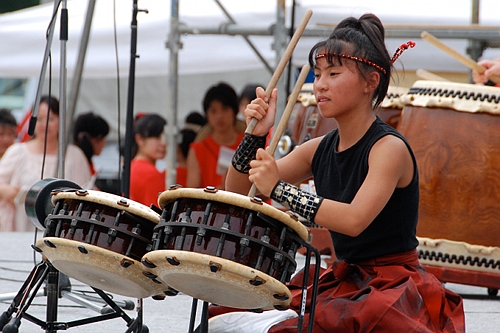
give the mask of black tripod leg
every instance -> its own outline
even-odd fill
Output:
[[[137,319],[132,319],[124,312],[122,308],[115,303],[108,295],[101,290],[91,287],[111,308],[120,316],[127,322],[128,329],[127,329],[126,333],[132,332],[139,333],[147,333],[149,330],[146,325],[143,324],[143,303],[142,299],[137,300],[139,303],[137,309]]]
[[[190,321],[188,331],[188,333],[193,333],[194,331],[195,318],[196,318],[197,307],[198,299],[194,298],[193,298],[192,303]]]
[[[47,305],[46,322],[47,324],[46,333],[56,333],[57,329],[53,326],[57,321],[58,302],[59,294],[59,271],[55,269],[52,265],[50,265],[48,274],[47,279]]]
[[[9,307],[0,317],[0,331],[5,332],[16,332],[20,324],[20,320],[32,302],[49,271],[49,266],[46,262],[42,261],[35,266],[21,288]],[[12,319],[12,316],[17,313],[16,317]]]
[[[209,303],[205,301],[203,302],[202,311],[201,320],[199,328],[199,332],[201,333],[205,333],[208,332],[208,309]]]

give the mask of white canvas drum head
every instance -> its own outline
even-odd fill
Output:
[[[114,293],[128,297],[139,298],[144,298],[157,295],[164,296],[164,285],[151,279],[146,277],[142,274],[143,268],[140,262],[120,254],[81,242],[54,237],[45,237],[37,241],[35,245],[38,249],[42,250],[41,254],[47,258],[53,266],[61,272],[79,281],[95,288]]]
[[[292,299],[290,291],[284,284],[264,273],[249,267],[218,257],[186,251],[168,250],[158,250],[147,253],[142,259],[144,270],[155,275],[157,280],[163,281],[166,285],[195,298],[223,306],[245,309],[265,310],[276,309],[287,309]]]

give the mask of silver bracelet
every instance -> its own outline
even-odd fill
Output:
[[[265,148],[266,140],[267,136],[256,136],[248,134],[245,134],[244,138],[243,138],[234,154],[231,162],[233,166],[238,172],[248,174],[250,167],[250,162],[255,159],[257,150],[260,148]]]
[[[311,222],[313,222],[320,205],[323,200],[323,198],[310,192],[304,191],[299,188],[298,187],[280,180],[279,180],[271,192],[270,198],[282,204],[289,209]]]

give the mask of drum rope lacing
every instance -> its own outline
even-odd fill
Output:
[[[465,265],[482,267],[483,266],[487,268],[500,269],[500,260],[489,259],[476,257],[452,254],[430,251],[419,250],[419,259],[423,259],[427,260],[436,261],[446,262],[454,264],[461,264]]]
[[[495,95],[487,93],[486,94],[478,92],[469,92],[451,89],[431,88],[411,87],[407,95],[428,95],[445,97],[449,97],[469,100],[471,99],[475,101],[479,100],[482,101],[487,101],[491,103],[500,103],[500,95]]]

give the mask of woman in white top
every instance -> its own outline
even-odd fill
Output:
[[[27,191],[39,180],[51,177],[57,177],[58,142],[59,124],[59,102],[55,97],[43,96],[40,101],[37,120],[34,132],[34,137],[29,141],[21,143],[16,143],[9,147],[0,162],[0,231],[29,231],[34,230],[34,226],[28,220],[24,204]],[[66,154],[64,178],[72,181],[85,188],[91,179],[90,169],[86,158],[81,149],[73,145],[68,145]]]

